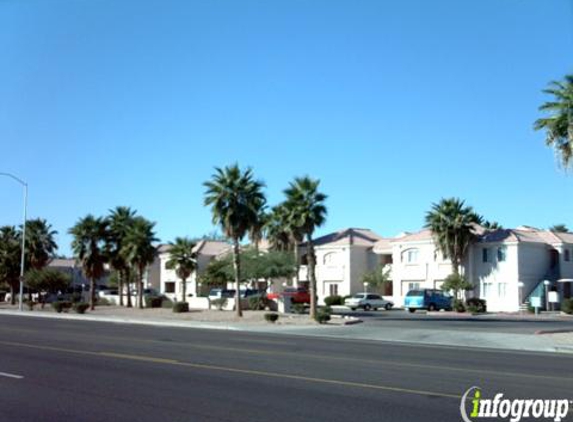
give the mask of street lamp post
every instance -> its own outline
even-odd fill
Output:
[[[364,282],[363,285],[364,285],[365,293],[368,293],[368,284],[369,284],[368,282]]]
[[[10,178],[21,184],[24,188],[24,207],[23,214],[21,255],[20,271],[19,288],[19,311],[23,311],[23,287],[24,277],[25,255],[26,228],[27,214],[27,206],[28,188],[28,184],[19,178],[10,173],[0,172],[0,176],[5,176]]]

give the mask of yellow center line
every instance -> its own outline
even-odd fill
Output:
[[[0,341],[0,344],[10,346],[77,354],[130,360],[188,367],[198,369],[241,374],[252,375],[274,378],[295,380],[308,382],[374,390],[435,397],[460,399],[463,396],[438,392],[397,387],[384,385],[364,383],[331,379],[304,376],[265,371],[235,368],[223,366],[193,363],[147,356],[135,355],[110,352],[98,352],[64,348],[58,347],[34,345],[23,343],[4,341]]]

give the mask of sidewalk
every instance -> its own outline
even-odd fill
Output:
[[[211,311],[194,311],[184,314],[175,314],[168,309],[133,309],[114,307],[98,307],[94,312],[81,315],[73,313],[60,314],[46,310],[22,311],[1,307],[0,316],[5,315],[85,321],[187,328],[225,330],[320,337],[333,339],[390,342],[458,347],[501,349],[519,351],[573,353],[573,333],[555,333],[539,335],[484,332],[474,332],[428,329],[402,329],[393,327],[371,326],[364,324],[341,325],[341,321],[336,324],[320,325],[308,319],[308,315],[282,315],[274,325],[263,320],[262,312],[244,311],[244,319],[238,319],[231,312]]]

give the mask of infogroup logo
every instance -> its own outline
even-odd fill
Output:
[[[504,393],[495,393],[492,398],[485,398],[481,388],[474,386],[467,390],[463,396],[461,401],[460,408],[461,415],[464,422],[475,422],[480,419],[488,418],[492,419],[507,420],[511,422],[520,422],[523,418],[530,419],[537,419],[558,422],[562,421],[566,417],[573,402],[568,399],[510,399],[504,398]]]

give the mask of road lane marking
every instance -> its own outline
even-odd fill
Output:
[[[312,377],[266,371],[243,369],[216,365],[200,364],[160,358],[148,356],[125,354],[104,351],[98,352],[47,346],[43,346],[16,342],[0,341],[0,344],[10,346],[52,351],[109,358],[131,360],[143,362],[149,362],[167,365],[180,366],[198,369],[259,376],[263,377],[285,379],[324,384],[337,385],[341,386],[399,393],[434,397],[460,399],[462,396],[458,394],[452,394],[423,390],[404,388],[385,385],[364,383],[331,379]]]
[[[0,371],[0,376],[9,378],[18,379],[22,379],[25,377],[18,375],[9,373],[1,372]]]

